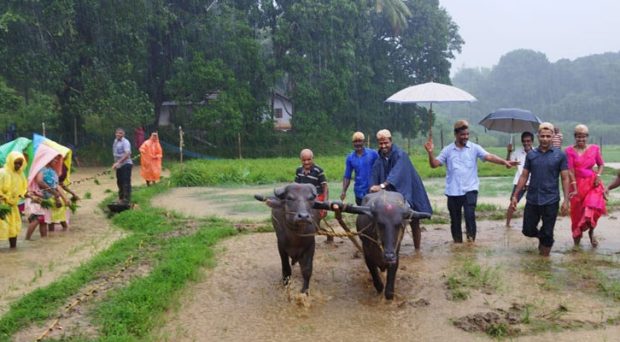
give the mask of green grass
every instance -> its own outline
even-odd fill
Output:
[[[176,186],[200,186],[230,184],[265,184],[285,182],[291,182],[294,178],[294,173],[300,163],[298,158],[263,158],[261,159],[244,159],[194,160],[181,164],[173,165],[171,169],[171,183]],[[315,163],[324,169],[328,180],[341,180],[344,172],[345,155],[341,156],[324,156],[315,158]],[[445,177],[445,167],[430,169],[426,155],[416,155],[411,158],[421,178]],[[479,162],[479,176],[484,177],[490,177],[513,176],[515,171],[496,164]]]
[[[95,316],[100,323],[102,336],[115,339],[138,338],[146,337],[151,330],[162,321],[162,314],[170,308],[173,301],[177,299],[179,290],[183,288],[188,280],[195,280],[200,268],[205,265],[214,265],[213,251],[210,247],[222,238],[231,235],[235,232],[228,223],[221,221],[215,221],[203,227],[194,235],[163,241],[161,251],[157,256],[155,261],[157,265],[147,277],[135,280],[128,286],[114,293],[97,308]]]
[[[449,292],[449,298],[454,301],[461,301],[470,298],[470,290],[475,290],[496,291],[500,285],[500,276],[498,267],[490,267],[481,265],[475,261],[472,257],[464,257],[463,259],[459,259],[453,271],[447,276],[446,285]]]
[[[613,275],[620,265],[618,262],[607,256],[595,255],[583,253],[575,253],[570,259],[558,263],[542,262],[540,260],[524,261],[522,264],[525,272],[538,278],[538,283],[541,288],[550,291],[579,291],[585,293],[596,294],[608,299],[615,301],[620,301],[620,281]]]
[[[146,277],[134,279],[126,286],[106,294],[102,302],[95,303],[95,318],[100,327],[100,340],[133,340],[145,338],[155,325],[162,321],[163,313],[171,308],[178,296],[179,290],[183,288],[188,281],[195,279],[201,267],[214,264],[213,252],[210,247],[224,237],[237,233],[229,222],[218,219],[203,220],[199,229],[193,235],[174,237],[167,237],[162,234],[182,227],[183,221],[178,215],[168,213],[151,207],[149,202],[152,197],[168,189],[164,186],[160,185],[135,191],[133,197],[140,209],[126,211],[115,216],[112,221],[132,234],[114,243],[106,250],[100,253],[67,275],[47,286],[38,289],[24,296],[12,304],[7,312],[0,319],[0,341],[9,340],[13,334],[33,323],[41,323],[55,316],[70,297],[75,295],[90,282],[122,266],[130,256],[153,265],[152,270]],[[37,270],[35,277],[41,277]]]

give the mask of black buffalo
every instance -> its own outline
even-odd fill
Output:
[[[274,190],[275,197],[269,198],[266,203],[272,208],[272,223],[276,233],[278,250],[280,255],[282,266],[282,274],[284,285],[288,284],[291,274],[291,266],[298,262],[303,276],[303,282],[302,293],[307,293],[313,268],[313,259],[315,251],[315,235],[319,222],[319,211],[313,208],[317,194],[315,187],[309,184],[301,184],[293,183],[284,187]]]
[[[399,262],[399,250],[405,230],[406,220],[413,218],[428,218],[431,214],[415,212],[407,205],[402,195],[398,192],[382,191],[365,195],[362,204],[358,209],[363,210],[365,214],[358,215],[356,223],[357,229],[362,242],[365,262],[371,274],[374,286],[379,294],[385,288],[378,270],[384,271],[387,269],[387,276],[385,290],[385,298],[389,300],[393,299],[396,274]]]

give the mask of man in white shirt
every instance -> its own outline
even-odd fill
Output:
[[[509,144],[507,148],[508,152],[508,156],[507,159],[511,161],[517,161],[518,163],[517,170],[514,177],[513,184],[513,188],[510,197],[516,196],[519,202],[527,190],[527,185],[529,185],[529,179],[524,188],[517,194],[515,194],[516,186],[523,170],[523,166],[525,162],[526,156],[532,149],[533,139],[533,134],[530,132],[523,132],[521,135],[521,140],[523,147],[512,151],[512,144]],[[516,209],[509,205],[506,214],[506,227],[510,227],[510,223],[513,214]]]
[[[119,191],[119,202],[126,203],[130,203],[131,199],[131,176],[133,163],[131,157],[131,149],[129,141],[125,137],[125,131],[121,128],[117,128],[115,132],[116,139],[114,140],[113,147],[113,151],[114,163],[112,167],[116,172],[117,184]]]

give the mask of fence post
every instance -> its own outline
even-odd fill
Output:
[[[183,163],[183,147],[184,143],[183,138],[184,133],[182,129],[182,126],[179,126],[179,144],[180,158],[180,162]]]
[[[238,155],[239,159],[242,159],[241,146],[241,139],[240,132],[238,132]]]

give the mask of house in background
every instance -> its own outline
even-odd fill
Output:
[[[273,92],[271,98],[271,105],[274,121],[274,129],[284,131],[292,130],[291,120],[293,115],[293,106],[292,102],[289,98],[278,92]]]
[[[191,115],[194,107],[199,106],[206,106],[211,101],[216,100],[219,94],[219,91],[212,91],[214,92],[207,93],[204,100],[199,102],[193,102],[189,101],[185,102],[170,101],[166,101],[162,102],[159,112],[158,121],[158,126],[167,126],[173,124],[177,121],[176,118],[178,116]]]

